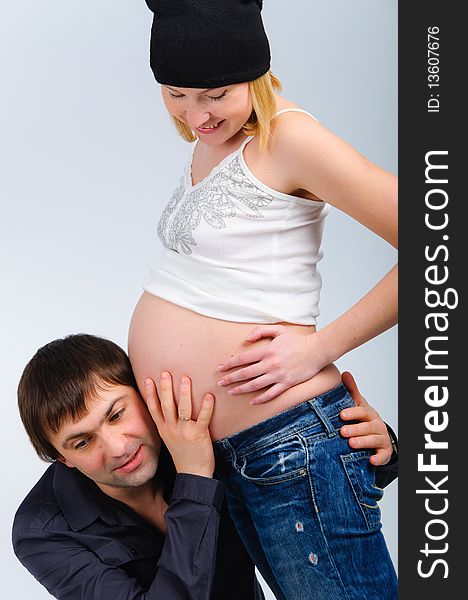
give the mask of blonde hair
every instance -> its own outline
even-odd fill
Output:
[[[249,89],[253,110],[251,115],[242,128],[243,132],[249,136],[259,135],[259,146],[261,151],[267,147],[270,138],[271,130],[271,123],[276,113],[275,92],[281,91],[282,87],[280,80],[270,71],[257,79],[249,82]],[[171,114],[171,118],[180,136],[188,142],[193,142],[198,139],[191,128],[176,117]]]

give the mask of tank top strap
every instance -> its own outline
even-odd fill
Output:
[[[255,136],[256,135],[250,135],[246,137],[246,138],[241,144],[237,151],[238,154],[242,154],[243,150],[247,144],[253,140]]]
[[[318,121],[318,120],[315,116],[301,108],[296,108],[290,107],[292,108],[286,108],[281,110],[276,113],[275,118],[280,115],[287,112],[300,112],[305,114],[309,116],[315,120]],[[238,153],[241,154],[248,143],[254,139],[255,135],[250,135],[243,141],[238,150]]]
[[[315,120],[318,121],[318,120],[315,116],[301,108],[286,108],[281,110],[276,113],[276,117],[284,113],[289,112],[300,112],[305,114],[309,116]]]

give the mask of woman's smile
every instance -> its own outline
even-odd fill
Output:
[[[215,133],[221,128],[225,121],[224,119],[209,125],[206,125],[194,128],[197,133],[204,135],[208,134],[212,134]]]

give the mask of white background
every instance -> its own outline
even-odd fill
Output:
[[[154,232],[162,209],[179,178],[189,152],[189,146],[176,136],[163,108],[158,89],[148,65],[148,44],[151,16],[143,1],[122,0],[2,0],[0,7],[0,230],[2,291],[0,301],[3,450],[3,482],[0,500],[1,597],[20,600],[50,597],[18,562],[11,551],[10,532],[14,511],[46,466],[34,455],[17,416],[16,387],[23,368],[38,347],[68,333],[87,332],[113,339],[125,348],[130,315],[161,249]],[[396,173],[397,115],[397,2],[390,0],[292,0],[288,2],[265,0],[264,19],[272,48],[273,70],[283,82],[285,96],[299,104],[377,164]],[[324,281],[319,327],[334,319],[369,289],[396,261],[396,252],[382,240],[334,209],[327,222],[321,268]],[[339,367],[352,371],[366,397],[396,429],[397,405],[396,327],[339,360]],[[382,503],[384,531],[393,559],[397,560],[397,482],[388,487]]]

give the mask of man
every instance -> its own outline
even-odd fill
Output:
[[[18,509],[13,526],[13,543],[15,552],[22,563],[54,597],[70,600],[145,599],[149,600],[262,599],[263,594],[255,577],[254,566],[241,543],[224,505],[222,484],[214,479],[214,456],[208,429],[215,399],[209,394],[205,395],[197,421],[182,416],[191,413],[190,379],[182,377],[178,407],[174,401],[170,373],[161,374],[161,393],[158,399],[153,381],[146,381],[143,400],[138,391],[129,361],[124,351],[112,342],[92,336],[80,334],[53,341],[39,350],[24,370],[18,389],[20,414],[32,444],[41,458],[52,463]],[[358,406],[347,410],[349,419],[359,418],[363,423],[347,426],[349,435],[368,436],[385,463],[391,453],[389,440],[380,416],[364,401],[350,377],[350,390]],[[382,478],[376,482],[382,486],[396,475],[394,466],[381,468]]]

